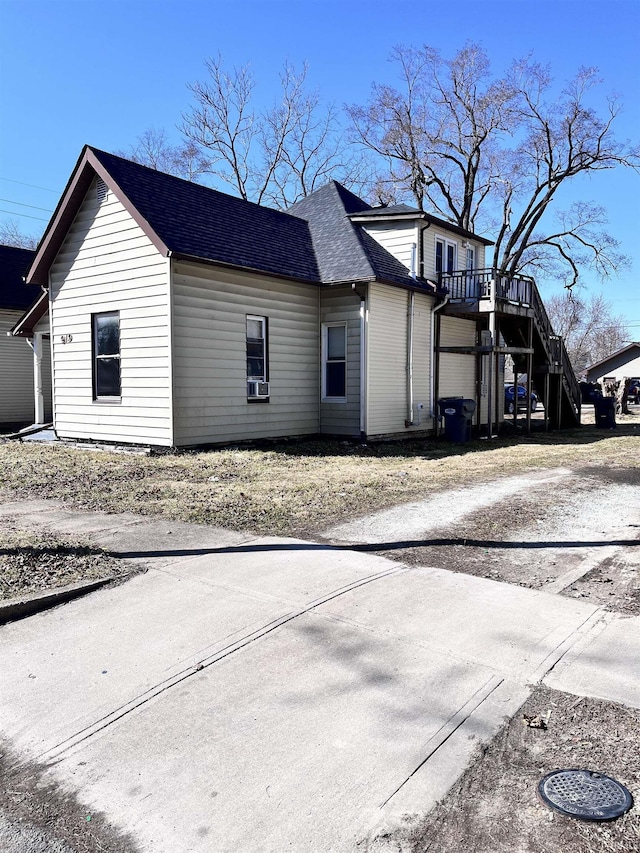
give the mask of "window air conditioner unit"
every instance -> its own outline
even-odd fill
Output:
[[[250,398],[268,398],[270,394],[269,382],[265,382],[260,380],[247,380],[247,396]]]

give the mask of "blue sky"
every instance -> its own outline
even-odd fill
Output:
[[[26,216],[46,218],[54,206],[85,143],[110,151],[126,149],[147,127],[164,127],[179,140],[175,126],[191,99],[185,84],[204,78],[204,59],[220,52],[227,63],[250,63],[266,102],[274,96],[276,78],[285,59],[299,65],[308,60],[311,83],[319,88],[322,97],[337,104],[365,102],[372,82],[395,82],[388,56],[393,45],[427,43],[450,56],[468,40],[479,41],[490,55],[496,74],[514,58],[532,52],[538,61],[550,64],[558,83],[572,75],[580,65],[597,65],[604,81],[603,91],[617,91],[626,107],[617,127],[618,138],[640,138],[640,0],[579,0],[477,0],[443,4],[380,2],[376,0],[180,0],[0,0],[0,221],[16,218],[23,230],[38,234],[46,223]],[[622,241],[622,250],[633,259],[632,269],[602,287],[595,277],[584,279],[592,292],[604,291],[617,312],[628,316],[632,338],[640,340],[640,262],[637,258],[640,217],[640,176],[626,171],[600,174],[578,186],[579,197],[604,205],[609,211],[610,231]]]

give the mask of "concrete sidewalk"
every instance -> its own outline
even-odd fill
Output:
[[[354,851],[357,843],[402,822],[404,815],[426,813],[462,772],[479,739],[487,740],[527,697],[533,684],[543,679],[557,689],[572,690],[640,707],[637,662],[640,658],[640,620],[616,618],[587,603],[438,569],[413,569],[380,557],[295,540],[262,538],[162,520],[71,512],[42,501],[2,506],[0,514],[18,519],[19,524],[73,530],[151,568],[142,576],[0,629],[0,716],[2,732],[24,756],[51,765],[51,778],[138,840],[141,850],[165,853],[194,852]]]

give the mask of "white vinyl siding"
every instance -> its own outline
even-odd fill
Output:
[[[319,295],[317,286],[281,281],[267,277],[176,261],[172,276],[174,368],[175,441],[177,446],[227,442],[261,438],[313,434],[319,432]],[[270,395],[268,403],[256,404],[247,401],[246,318],[247,314],[268,317],[268,348]]]
[[[440,362],[438,398],[449,397],[462,397],[476,401],[476,362],[477,358],[475,354],[440,353]],[[457,347],[468,346],[472,347],[476,345],[476,325],[474,321],[446,316],[442,316],[441,321],[440,346],[445,347]],[[474,417],[474,423],[478,418]]]
[[[320,289],[320,319],[322,323],[346,323],[347,331],[347,394],[345,402],[320,401],[320,432],[328,434],[356,436],[360,435],[360,297],[349,287],[340,287]]]
[[[413,367],[413,384],[414,420],[416,429],[431,429],[433,425],[433,420],[429,415],[431,388],[431,363],[433,358],[431,335],[431,315],[435,301],[433,297],[422,294],[416,292],[414,310]],[[419,414],[417,407],[418,403],[422,403],[423,407]]]
[[[7,333],[23,315],[23,311],[0,309],[0,422],[5,424],[32,423],[34,416],[34,383],[33,379],[34,365],[33,353],[26,339],[8,337]]]
[[[367,223],[362,226],[365,231],[406,267],[407,272],[411,272],[412,245],[418,246],[418,229],[415,222],[403,222],[394,223]]]
[[[474,251],[474,269],[484,269],[485,261],[485,249],[484,245],[451,232],[440,226],[434,225],[422,231],[423,251],[423,274],[425,278],[436,281],[436,241],[439,240],[445,243],[445,251],[443,259],[443,269],[446,270],[446,243],[455,244],[457,257],[456,270],[466,269],[466,248],[461,245],[464,239]]]
[[[167,263],[121,203],[110,192],[100,205],[94,180],[73,222],[50,271],[52,341],[54,350],[55,426],[60,437],[161,445],[172,445],[170,383],[169,290]],[[92,314],[113,311],[120,313],[121,357],[121,400],[116,403],[94,401],[92,382]]]
[[[407,346],[409,290],[376,284],[370,287],[368,334],[368,392],[367,431],[368,435],[406,434],[411,430],[404,426],[408,416],[407,375]],[[415,297],[414,316],[413,373],[413,389],[415,429],[429,428],[432,422],[426,418],[429,407],[429,377],[431,350],[430,333],[431,312],[433,303],[432,297],[417,293]],[[416,404],[424,403],[422,422],[418,425]]]

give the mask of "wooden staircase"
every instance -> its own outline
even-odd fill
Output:
[[[472,270],[439,275],[439,286],[450,295],[445,312],[478,320],[481,329],[489,327],[489,315],[494,312],[493,323],[496,329],[496,338],[493,343],[495,353],[511,352],[517,372],[526,373],[530,364],[533,381],[537,392],[544,405],[548,427],[555,429],[570,428],[580,425],[581,393],[562,338],[555,334],[536,284],[533,278],[521,276],[514,277],[495,270]]]

